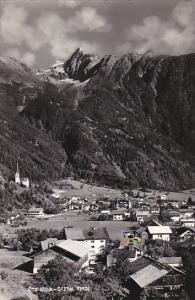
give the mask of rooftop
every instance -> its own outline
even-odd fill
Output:
[[[84,240],[85,238],[82,230],[81,229],[71,228],[65,228],[65,233],[66,239],[79,240]]]
[[[41,208],[32,207],[27,211],[30,212],[39,212],[43,210],[43,208],[39,207]]]
[[[195,233],[195,228],[191,228],[190,226],[190,228],[186,227],[180,227],[177,229],[177,233],[180,235],[188,231],[190,231],[194,233]]]
[[[43,251],[49,248],[51,244],[55,245],[57,242],[58,241],[57,238],[49,238],[45,240],[40,242],[41,247],[42,251]]]
[[[143,288],[149,285],[155,281],[162,277],[168,273],[168,272],[169,271],[164,268],[150,264],[137,272],[131,275],[130,278],[140,286],[140,288]]]
[[[105,227],[101,227],[99,228],[93,228],[86,230],[82,230],[78,228],[65,228],[65,233],[66,239],[79,240],[89,240],[93,239],[102,240],[108,240],[109,238],[109,236],[106,228]]]
[[[57,244],[56,247],[69,252],[79,257],[83,257],[84,256],[90,252],[90,250],[87,246],[82,243],[77,241],[73,241],[69,239],[64,241],[63,241]]]
[[[150,234],[171,234],[172,232],[171,228],[168,226],[149,226],[147,227]]]
[[[170,264],[182,264],[182,258],[180,257],[162,257],[158,259],[158,263],[159,261],[160,263],[169,265]]]

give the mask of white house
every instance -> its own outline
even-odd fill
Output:
[[[194,212],[193,209],[188,209],[190,208],[186,209],[179,209],[180,217],[182,219],[192,218],[194,216]]]
[[[188,218],[190,219],[187,218],[185,219],[181,219],[181,225],[185,227],[195,227],[195,219],[193,218]]]
[[[169,216],[172,221],[176,223],[179,223],[180,221],[180,213],[177,211],[169,211]]]
[[[91,248],[91,259],[94,259],[96,256],[97,255],[101,253],[103,249],[105,249],[106,246],[109,239],[109,236],[107,231],[106,228],[102,227],[103,228],[91,228],[88,230],[84,230],[73,228],[65,228],[65,233],[66,239],[70,239],[78,241],[80,241]]]
[[[138,222],[140,223],[144,222],[144,219],[150,216],[150,211],[146,210],[137,210],[136,213],[136,217]]]
[[[125,216],[124,211],[114,211],[116,212],[112,212],[111,214],[114,221],[121,221],[125,219]]]
[[[168,226],[148,226],[147,229],[149,236],[149,238],[155,240],[160,239],[166,241],[170,241],[170,236],[172,233],[172,231],[170,227]]]
[[[33,207],[29,209],[28,212],[29,216],[34,217],[39,217],[44,216],[44,213],[43,208],[37,208]]]

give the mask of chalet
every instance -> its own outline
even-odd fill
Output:
[[[119,211],[117,212],[112,212],[111,214],[113,221],[123,221],[125,218],[124,211]]]
[[[131,200],[125,199],[117,199],[116,198],[115,207],[117,210],[120,209],[130,209],[132,205]]]
[[[45,240],[40,242],[40,243],[37,250],[39,252],[44,251],[52,247],[58,243],[62,241],[63,240],[59,240],[56,238],[48,238]]]
[[[136,217],[138,222],[140,223],[144,222],[145,218],[149,217],[150,214],[149,210],[137,210],[136,213]]]
[[[185,219],[181,219],[180,222],[181,220],[181,225],[185,227],[195,227],[195,219],[193,218],[187,218]]]
[[[160,239],[166,241],[170,241],[170,236],[172,233],[172,231],[170,227],[168,226],[148,226],[147,229],[148,235],[149,233],[149,238],[155,240]]]
[[[32,256],[31,257],[33,260],[33,273],[37,273],[38,271],[43,265],[47,265],[49,261],[53,260],[55,258],[59,255],[61,256],[67,261],[74,264],[76,266],[81,269],[83,268],[87,268],[89,264],[89,257],[90,249],[85,245],[79,242],[70,240],[64,240],[57,244],[40,252],[39,252]]]
[[[181,227],[177,229],[177,236],[180,242],[185,241],[185,240],[191,238],[189,237],[195,236],[195,229],[193,228]]]
[[[129,260],[130,261],[134,261],[136,258],[136,252],[135,250],[123,249],[115,249],[113,250],[107,255],[106,262],[108,268],[114,266],[118,258],[122,257]]]
[[[194,210],[190,208],[185,208],[187,209],[179,209],[180,218],[183,219],[192,218],[194,215]]]
[[[129,289],[133,292],[135,299],[154,300],[168,298],[174,296],[174,299],[181,299],[185,294],[185,274],[179,270],[162,264],[152,260],[149,264],[147,261],[146,267],[140,266],[137,271],[130,275],[129,280]],[[136,261],[132,262],[136,264]]]
[[[128,220],[126,219],[130,218],[130,212],[122,210],[115,210],[117,211],[112,211],[111,215],[113,220],[115,221],[119,221]]]
[[[144,241],[148,239],[148,234],[145,227],[142,227],[138,228],[135,232],[135,237],[139,237],[140,239]]]
[[[40,217],[44,216],[44,213],[43,208],[40,207],[40,208],[31,207],[28,211],[28,215],[31,217]]]
[[[71,202],[68,206],[68,210],[78,210],[82,209],[82,205],[76,202],[71,201]]]
[[[105,249],[106,246],[109,239],[109,236],[107,231],[105,227],[101,227],[103,228],[91,228],[88,230],[84,230],[72,228],[65,228],[65,235],[66,239],[70,239],[81,242],[91,248],[91,258],[95,258],[95,256],[101,253],[103,249]]]
[[[172,222],[176,223],[180,223],[180,213],[178,211],[174,210],[170,210],[169,213],[169,217]]]

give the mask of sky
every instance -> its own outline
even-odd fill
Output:
[[[6,0],[0,0],[0,56],[10,56],[22,61],[32,68],[48,68],[58,60],[65,61],[78,47],[86,53],[101,55],[112,54],[120,55],[132,52],[144,53],[149,50],[156,54],[178,55],[195,52],[195,0]]]

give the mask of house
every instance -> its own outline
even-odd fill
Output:
[[[183,266],[182,259],[181,257],[162,257],[158,259],[158,263],[159,262],[162,264],[167,265],[169,266],[178,268]]]
[[[142,227],[138,228],[135,232],[135,237],[139,237],[140,239],[144,241],[148,239],[148,234],[145,227]]]
[[[107,267],[113,267],[115,264],[118,258],[122,257],[126,259],[130,262],[132,262],[136,260],[143,255],[143,245],[130,245],[127,247],[122,247],[115,249],[112,250],[107,256],[107,263],[106,261]]]
[[[169,213],[169,218],[170,218],[172,222],[176,223],[180,223],[180,215],[179,211],[174,210],[170,210]]]
[[[90,249],[86,246],[84,245],[80,242],[69,240],[64,240],[57,244],[33,255],[31,257],[33,260],[33,273],[37,273],[40,268],[44,265],[48,264],[48,262],[52,260],[58,256],[58,255],[62,256],[65,260],[71,263],[72,263],[80,269],[87,268],[89,265],[89,257]]]
[[[147,262],[146,266],[139,266],[138,270],[131,274],[129,278],[129,288],[132,292],[135,299],[154,300],[158,300],[166,298],[168,299],[174,295],[174,299],[181,299],[185,294],[185,273],[184,273],[177,269],[169,266],[166,266],[158,262],[152,260]],[[136,264],[136,261],[132,262]]]
[[[116,210],[121,209],[130,209],[132,206],[131,200],[125,199],[116,199],[115,204],[115,206]]]
[[[136,213],[136,217],[138,222],[140,223],[144,222],[145,218],[149,217],[150,214],[149,210],[137,210]]]
[[[193,218],[187,218],[185,219],[181,219],[180,222],[181,220],[181,225],[185,227],[195,227],[195,219]]]
[[[44,213],[43,208],[40,207],[40,208],[31,207],[28,211],[28,215],[31,217],[40,217],[44,216]]]
[[[78,203],[71,201],[71,202],[68,206],[68,210],[78,210],[82,208],[82,207],[83,206]]]
[[[110,210],[102,210],[101,213],[101,215],[110,215]]]
[[[172,231],[170,227],[168,226],[148,226],[147,229],[148,235],[149,233],[149,238],[155,240],[160,239],[166,241],[170,241],[170,236],[172,233]]]
[[[89,212],[90,210],[90,204],[83,204],[82,206],[82,210],[85,212]]]
[[[61,241],[56,238],[48,238],[45,240],[40,242],[40,243],[37,250],[39,252],[44,251],[52,247],[58,243],[61,242]]]
[[[179,239],[179,241],[184,241],[189,238],[193,236],[195,236],[195,229],[191,228],[183,227],[181,227],[177,229],[177,235]]]
[[[106,264],[108,268],[114,266],[118,258],[122,257],[129,260],[130,261],[134,261],[136,258],[136,251],[122,248],[124,249],[117,248],[119,249],[114,249],[107,255],[106,260]]]
[[[187,208],[183,209],[179,209],[180,219],[184,219],[191,218],[194,216],[194,210],[190,208]]]
[[[167,195],[166,194],[162,194],[161,196],[160,194],[160,200],[165,201],[168,199]]]
[[[160,208],[156,206],[152,207],[150,210],[151,214],[158,215],[159,215],[160,211]]]
[[[124,211],[115,211],[111,213],[111,215],[113,219],[113,221],[122,221],[126,218],[125,215]]]
[[[66,239],[70,239],[81,242],[87,246],[90,247],[91,251],[91,259],[95,259],[95,256],[99,255],[106,246],[109,239],[109,236],[107,231],[105,227],[96,228],[92,227],[91,228],[87,230],[83,230],[74,228],[65,228],[65,235]]]

